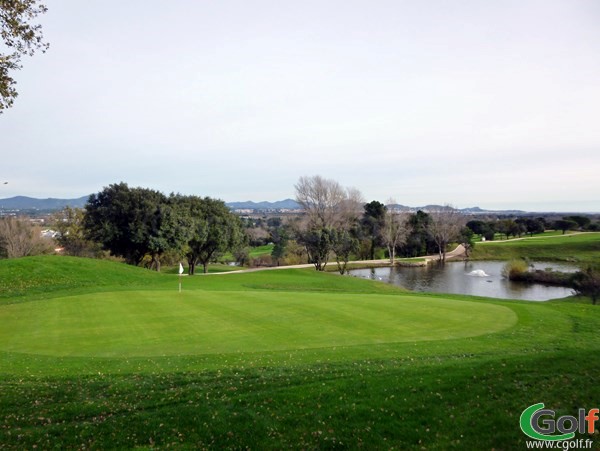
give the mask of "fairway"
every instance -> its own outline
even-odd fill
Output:
[[[556,235],[553,231],[545,234],[533,237],[527,237],[505,241],[488,241],[476,244],[471,260],[492,260],[496,259],[505,260],[527,258],[534,260],[557,261],[564,261],[583,265],[600,263],[600,233],[594,232],[573,233],[564,235]]]
[[[160,356],[292,350],[462,338],[498,332],[516,324],[518,316],[508,307],[491,304],[417,296],[395,296],[371,294],[351,294],[244,291],[195,291],[179,292],[143,291],[96,293],[51,299],[47,301],[5,305],[0,308],[0,321],[4,326],[0,332],[0,347],[3,351],[56,356],[104,357]]]

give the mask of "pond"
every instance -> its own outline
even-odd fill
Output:
[[[449,262],[444,266],[433,264],[423,267],[390,267],[350,270],[350,275],[357,277],[379,280],[398,285],[413,291],[462,294],[499,298],[538,301],[567,297],[573,294],[573,290],[569,288],[509,281],[502,277],[502,269],[506,263],[505,261],[476,261],[472,262]],[[542,262],[531,262],[536,270],[550,268],[556,270],[572,272],[579,270],[575,266],[566,264]]]

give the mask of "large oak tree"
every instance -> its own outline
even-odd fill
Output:
[[[160,270],[160,257],[168,250],[182,246],[187,237],[186,232],[189,227],[185,217],[177,214],[174,202],[158,191],[139,187],[131,188],[125,183],[113,184],[96,194],[91,195],[86,205],[84,223],[87,238],[97,242],[114,255],[121,256],[130,264],[138,265],[146,255],[150,255],[154,269]]]

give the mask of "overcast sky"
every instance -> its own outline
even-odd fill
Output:
[[[15,75],[19,95],[13,108],[0,115],[0,182],[0,198],[20,196],[78,198],[120,181],[161,191],[213,196],[227,201],[276,200],[293,197],[298,176],[319,174],[361,190],[366,200],[394,198],[405,206],[448,202],[458,207],[517,208],[531,210],[600,211],[600,0],[516,1],[240,0],[197,1],[185,0],[46,0],[49,11],[41,20],[50,51],[23,60],[24,68]]]

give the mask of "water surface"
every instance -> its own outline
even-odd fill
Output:
[[[491,297],[505,299],[514,299],[536,301],[543,301],[551,299],[568,297],[573,294],[573,290],[569,288],[509,281],[502,277],[501,273],[506,261],[477,261],[475,262],[449,262],[444,266],[433,264],[423,267],[390,267],[350,270],[349,273],[353,276],[379,280],[398,285],[413,291],[461,294]],[[573,272],[579,269],[575,266],[566,264],[542,262],[532,262],[535,269],[551,268],[555,270]],[[484,272],[487,276],[476,275]]]

